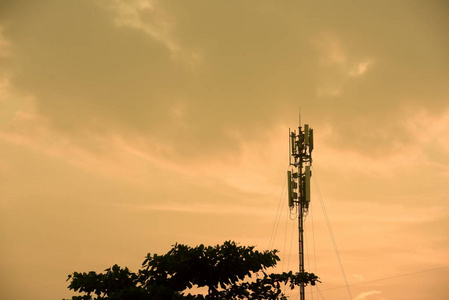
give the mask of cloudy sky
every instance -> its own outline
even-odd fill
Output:
[[[299,108],[304,122],[314,128],[315,138],[312,208],[306,220],[307,270],[315,272],[324,282],[307,297],[318,299],[391,300],[446,299],[449,289],[449,22],[448,1],[318,1],[276,1],[38,0],[1,0],[0,5],[0,195],[1,264],[0,297],[4,299],[58,299],[71,296],[65,281],[71,271],[101,271],[115,263],[137,270],[147,252],[163,254],[175,243],[214,244],[227,240],[281,250],[280,270],[297,270],[297,239],[294,221],[289,220],[285,196],[285,180],[288,167],[288,130],[297,126]],[[322,206],[326,209],[349,287],[345,283],[327,226]]]

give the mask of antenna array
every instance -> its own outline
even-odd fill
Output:
[[[289,152],[289,164],[292,168],[287,172],[288,188],[288,203],[291,211],[297,208],[298,216],[299,240],[299,272],[304,274],[304,242],[303,238],[304,232],[304,216],[307,214],[311,197],[310,196],[310,185],[312,158],[313,142],[313,130],[308,124],[304,124],[304,129],[300,125],[298,128],[298,132],[294,131],[289,133],[290,141]],[[305,298],[304,283],[301,283],[300,288],[300,300],[304,300]]]

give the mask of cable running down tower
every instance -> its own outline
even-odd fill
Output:
[[[295,208],[298,215],[299,243],[299,272],[304,274],[304,218],[307,214],[311,197],[310,196],[310,185],[312,158],[313,142],[313,129],[309,128],[309,124],[305,124],[303,129],[300,124],[298,128],[298,132],[289,130],[290,141],[289,152],[289,164],[292,168],[287,172],[288,192],[288,202],[291,213]],[[305,300],[305,284],[301,282],[300,289],[300,300]]]

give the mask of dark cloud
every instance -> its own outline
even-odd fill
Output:
[[[41,1],[20,11],[11,3],[5,34],[14,45],[14,62],[18,75],[12,80],[15,87],[36,97],[39,113],[48,118],[56,129],[73,134],[82,131],[146,135],[165,143],[174,144],[193,154],[200,143],[203,150],[229,149],[238,143],[235,132],[244,138],[255,138],[264,128],[280,122],[285,123],[295,119],[299,105],[310,121],[318,126],[330,124],[334,127],[335,146],[355,148],[375,154],[387,147],[393,152],[392,133],[406,144],[409,137],[402,124],[403,107],[414,106],[435,110],[444,109],[448,91],[445,82],[449,72],[447,56],[448,48],[445,5],[438,2],[423,6],[407,2],[356,4],[350,1],[312,5],[301,2],[217,2],[213,4],[197,1],[190,2],[168,1],[153,3],[153,8],[142,9],[135,15],[141,27],[115,23],[120,14],[105,2],[79,1],[75,2]],[[369,62],[367,71],[355,77],[356,69]],[[351,136],[350,142],[340,142],[349,131]]]
[[[43,3],[36,9],[21,16],[23,20],[16,21],[8,31],[17,51],[15,59],[21,71],[13,83],[20,89],[31,93],[37,97],[39,112],[52,120],[57,128],[71,129],[88,126],[94,131],[104,122],[108,123],[112,121],[136,127],[144,126],[156,118],[160,118],[161,113],[172,103],[175,92],[171,88],[175,82],[178,89],[182,89],[183,82],[186,78],[178,68],[170,61],[169,54],[164,47],[141,32],[132,29],[116,27],[110,12],[88,2],[77,2],[65,3],[56,1]]]

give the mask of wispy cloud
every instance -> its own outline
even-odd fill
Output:
[[[370,299],[375,300],[373,299],[383,300],[383,298],[379,296],[383,293],[380,291],[374,290],[372,291],[363,292],[356,296],[353,300],[359,300]]]
[[[5,37],[4,32],[4,27],[0,25],[0,58],[6,58],[12,55],[12,43]]]
[[[169,204],[165,203],[166,204],[153,204],[149,205],[143,204],[142,205],[136,204],[115,204],[113,205],[125,209],[129,210],[142,211],[151,211],[156,212],[160,211],[173,212],[196,214],[229,215],[242,215],[240,216],[256,215],[262,217],[268,217],[272,216],[272,212],[262,207],[247,206],[246,208],[243,206],[236,209],[236,207],[232,207],[223,203],[216,203],[213,205],[210,204],[206,205],[185,205],[178,203]]]
[[[366,281],[366,279],[363,275],[359,274],[352,274],[352,276],[356,279],[360,281]]]
[[[350,76],[358,76],[362,75],[368,71],[372,64],[372,62],[368,60],[357,64],[355,68],[352,69],[349,73]]]
[[[194,51],[188,50],[180,44],[173,34],[174,29],[177,25],[175,20],[168,12],[164,11],[163,7],[159,1],[155,0],[137,0],[129,1],[115,0],[112,6],[117,14],[115,21],[118,26],[124,26],[140,30],[144,32],[168,48],[173,58],[180,59],[185,63],[192,65],[196,64],[201,60],[201,56],[198,51]]]
[[[323,32],[315,38],[315,39],[312,43],[315,47],[318,53],[318,58],[320,75],[320,79],[316,90],[318,97],[336,97],[341,95],[345,87],[353,77],[358,77],[364,75],[372,67],[373,63],[372,59],[361,59],[358,57],[353,57],[349,51],[345,46],[345,41],[336,34],[331,32]]]

